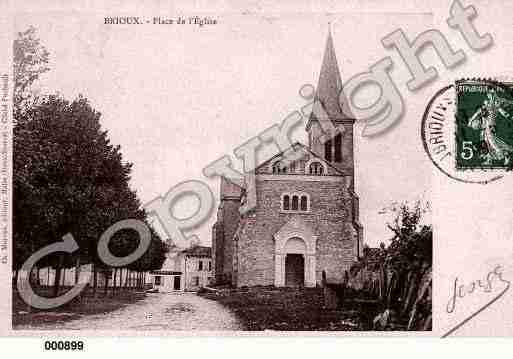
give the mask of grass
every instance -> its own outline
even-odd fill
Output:
[[[301,289],[266,287],[251,287],[242,289],[225,289],[215,292],[202,292],[198,295],[216,301],[233,311],[237,316],[246,330],[255,331],[268,330],[291,331],[353,331],[372,330],[372,321],[379,312],[379,305],[371,301],[353,300],[346,300],[340,309],[334,310],[323,308],[323,293],[321,288],[307,288]]]
[[[87,289],[74,299],[68,303],[60,307],[46,310],[37,309],[29,306],[19,297],[17,291],[13,291],[13,302],[12,323],[13,329],[19,329],[19,327],[29,325],[36,328],[40,326],[55,323],[60,323],[76,319],[86,315],[92,315],[106,313],[122,308],[144,298],[145,294],[141,292],[123,289],[118,291],[113,295],[110,291],[106,297],[102,288],[99,288],[96,296],[92,296],[92,290]],[[51,289],[47,288],[39,288],[37,292],[41,295],[47,296]],[[63,292],[67,290],[68,288],[64,288]]]

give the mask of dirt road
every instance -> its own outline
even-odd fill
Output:
[[[62,330],[136,330],[140,331],[153,330],[168,330],[172,331],[191,330],[219,331],[224,330],[240,330],[240,325],[232,313],[217,302],[202,298],[193,293],[176,293],[170,294],[156,293],[149,294],[145,299],[110,313],[95,315],[88,315],[68,322],[52,323],[35,326],[26,325],[15,329]]]

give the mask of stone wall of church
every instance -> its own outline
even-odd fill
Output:
[[[343,181],[303,181],[297,176],[292,175],[290,180],[257,180],[257,197],[258,205],[255,211],[243,219],[238,246],[238,271],[237,286],[274,285],[274,240],[273,235],[294,216],[300,216],[318,237],[316,249],[316,281],[320,284],[322,271],[326,270],[329,282],[339,282],[343,280],[344,273],[356,259],[356,237],[351,222],[352,201]],[[282,213],[280,201],[283,192],[306,192],[310,197],[310,212],[301,214]]]
[[[223,207],[224,215],[224,236],[223,259],[223,281],[230,282],[233,268],[233,238],[234,234],[237,229],[239,222],[239,208],[240,200],[229,199],[224,201],[224,209]]]
[[[212,228],[212,263],[213,261],[215,279],[216,283],[222,282],[223,276],[223,261],[224,253],[223,255],[224,245],[224,235],[223,224],[218,218],[218,222],[216,222]]]
[[[337,122],[337,128],[343,127],[342,140],[342,162],[338,163],[333,161],[330,163],[345,174],[352,175],[354,171],[354,156],[353,129],[352,120],[346,120],[350,122]],[[324,131],[318,121],[313,122],[309,131],[309,145],[312,151],[325,159],[325,151],[324,142],[320,141],[320,137],[324,136]]]
[[[212,230],[212,237],[213,259],[215,271],[216,284],[230,283],[233,269],[233,237],[239,223],[239,200],[231,198],[223,200],[218,210],[218,219]]]
[[[221,284],[230,283],[233,270],[233,237],[239,223],[239,211],[241,188],[232,182],[222,177],[220,183],[220,203],[217,213],[217,220],[212,230],[212,237],[213,259],[215,271],[215,279],[217,284]]]

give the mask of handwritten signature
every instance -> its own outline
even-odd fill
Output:
[[[489,307],[501,297],[509,290],[511,282],[503,278],[503,269],[501,265],[497,265],[493,270],[488,272],[485,279],[475,280],[466,285],[458,282],[457,276],[454,281],[453,291],[451,297],[446,306],[446,310],[449,314],[454,312],[459,301],[464,297],[484,292],[489,293],[493,291],[495,282],[507,284],[505,288],[488,302],[471,315],[458,324],[442,336],[442,339],[450,335],[470,321],[487,308]]]

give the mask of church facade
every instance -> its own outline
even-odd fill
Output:
[[[353,135],[354,119],[345,116],[340,108],[339,97],[342,86],[341,78],[330,33],[326,46],[315,96],[317,104],[322,104],[323,111],[313,111],[306,126],[308,137],[308,146],[297,143],[291,147],[298,155],[296,160],[290,162],[285,153],[280,153],[255,169],[255,179],[257,207],[246,214],[240,214],[239,210],[245,199],[244,189],[225,179],[221,179],[220,194],[220,203],[217,214],[217,220],[212,229],[212,252],[215,281],[220,284],[229,283],[236,287],[262,285],[313,287],[321,283],[322,273],[326,273],[328,281],[336,283],[343,280],[344,274],[363,252],[363,230],[358,218],[359,210],[358,198],[354,188],[354,150]],[[323,136],[327,127],[323,121],[331,121],[338,131],[333,136]]]

